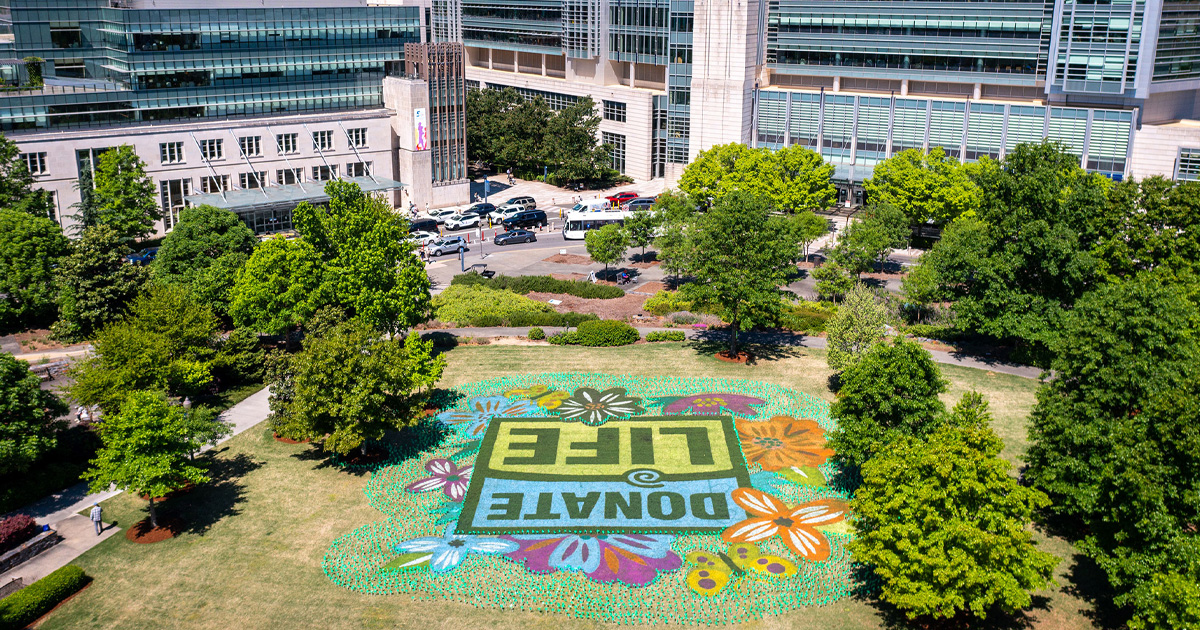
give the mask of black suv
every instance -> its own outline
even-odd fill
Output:
[[[520,212],[502,221],[502,227],[506,230],[511,230],[521,228],[543,227],[548,224],[546,212],[539,210],[529,210]]]
[[[437,223],[433,219],[423,218],[414,219],[409,222],[409,232],[422,231],[431,232],[435,234],[439,234],[439,228]]]

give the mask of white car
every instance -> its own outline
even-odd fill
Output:
[[[440,235],[436,233],[423,231],[417,231],[410,233],[410,238],[421,246],[425,246],[439,239]]]
[[[444,223],[448,217],[452,216],[459,211],[455,208],[445,208],[439,209],[432,210],[425,214],[440,224]]]
[[[457,230],[471,227],[475,227],[479,225],[479,215],[471,214],[455,214],[447,217],[444,224],[447,229],[453,230]]]
[[[504,220],[511,217],[524,210],[524,206],[517,204],[505,204],[498,207],[497,210],[488,215],[494,224],[498,224]]]

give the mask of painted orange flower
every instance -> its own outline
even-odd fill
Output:
[[[824,431],[814,420],[802,418],[798,419],[785,416],[776,416],[765,422],[758,422],[737,418],[736,427],[741,440],[742,449],[748,463],[756,462],[766,471],[776,471],[794,466],[801,467],[816,467],[825,462],[834,452],[826,447]]]
[[[737,488],[732,493],[733,501],[753,516],[723,531],[720,538],[729,543],[758,542],[778,535],[786,546],[798,556],[813,562],[826,560],[830,554],[828,539],[817,527],[844,521],[849,512],[846,502],[834,499],[825,499],[803,503],[791,508],[775,497],[751,488]]]

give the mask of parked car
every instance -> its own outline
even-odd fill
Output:
[[[425,246],[441,238],[440,235],[435,232],[419,231],[410,232],[410,238],[417,242],[420,246]]]
[[[465,215],[470,214],[474,214],[478,216],[486,216],[495,211],[497,207],[493,204],[489,203],[475,203],[459,213]]]
[[[512,243],[529,243],[536,242],[536,234],[527,230],[517,229],[515,230],[510,230],[495,236],[494,241],[495,245],[504,245]]]
[[[480,216],[475,214],[455,214],[446,219],[445,224],[446,229],[455,230],[478,226],[480,221]]]
[[[492,212],[487,216],[495,223],[499,223],[508,218],[516,214],[525,210],[525,208],[520,205],[508,204],[507,203],[498,207],[496,211]]]
[[[459,212],[457,208],[444,208],[428,211],[427,216],[440,224],[445,222],[446,218]]]
[[[613,204],[618,205],[639,197],[638,193],[631,191],[625,191],[616,193],[605,198],[608,201]]]
[[[520,228],[542,227],[546,226],[548,222],[545,211],[538,210],[532,211],[524,211],[504,220],[501,224],[506,231],[509,231]]]
[[[638,197],[628,201],[623,204],[624,209],[632,211],[639,209],[648,209],[652,208],[656,200],[656,197]]]
[[[409,232],[415,232],[420,231],[437,233],[439,230],[438,224],[434,220],[427,218],[417,218],[409,221]]]
[[[537,208],[536,200],[530,196],[517,196],[519,197],[514,197],[507,200],[504,205],[517,205],[522,207],[522,209],[529,210],[533,210]]]
[[[443,237],[435,241],[426,246],[427,254],[432,257],[454,252],[464,252],[467,248],[467,244],[464,238],[460,236]]]
[[[137,265],[144,265],[149,264],[155,260],[159,247],[152,247],[150,248],[146,248],[134,253],[125,256],[126,262]]]

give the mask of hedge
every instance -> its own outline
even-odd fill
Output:
[[[544,340],[546,337],[545,333],[542,328],[538,327],[532,327],[529,331],[527,337],[531,340]]]
[[[686,334],[682,331],[655,331],[647,334],[646,339],[647,342],[676,341],[684,341],[686,338]]]
[[[499,275],[489,278],[476,273],[468,273],[455,276],[450,285],[483,286],[494,289],[509,290],[522,295],[533,292],[564,294],[585,298],[613,299],[624,296],[626,291],[614,286],[596,284],[584,281],[561,280],[548,276],[507,276]]]
[[[79,566],[67,565],[51,573],[27,587],[0,600],[0,630],[21,630],[82,588],[91,580]]]
[[[581,323],[577,328],[578,343],[585,346],[598,347],[619,346],[634,343],[640,339],[640,333],[630,325],[622,321],[614,320],[596,320]]]
[[[433,297],[433,304],[436,319],[445,322],[454,322],[457,326],[472,327],[529,326],[558,326],[575,327],[586,321],[599,319],[594,313],[557,313],[550,305],[530,299],[507,290],[495,289],[478,285],[451,285],[441,294]]]
[[[687,311],[691,310],[691,302],[683,299],[676,291],[660,290],[647,300],[643,305],[643,310],[659,316],[664,316],[672,312]]]
[[[787,305],[779,319],[779,326],[785,329],[812,334],[817,334],[824,331],[827,320],[836,312],[836,308],[826,308],[814,303],[803,303]]]
[[[37,535],[40,529],[33,518],[24,514],[18,514],[0,521],[0,555],[15,548]]]
[[[564,331],[551,336],[546,340],[553,345],[577,345],[579,341],[578,333],[574,331]]]

